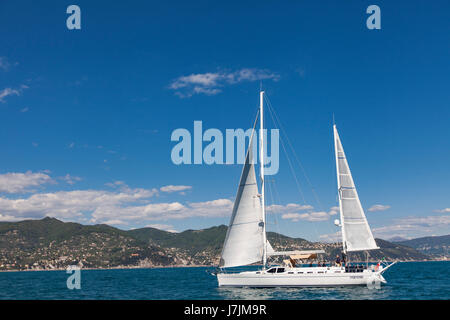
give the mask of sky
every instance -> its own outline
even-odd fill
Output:
[[[181,127],[193,132],[194,121],[202,121],[203,129],[249,129],[253,124],[258,106],[261,84],[282,125],[281,137],[287,137],[295,151],[285,156],[280,148],[280,168],[278,174],[267,177],[268,230],[316,241],[335,239],[338,228],[332,223],[338,216],[332,121],[334,116],[366,216],[375,236],[387,239],[395,237],[413,237],[450,234],[450,80],[450,26],[448,1],[226,1],[127,1],[0,1],[0,222],[50,217],[87,224],[105,223],[123,229],[151,226],[175,232],[229,223],[242,165],[175,165],[171,159],[173,131]],[[81,30],[68,30],[66,8],[73,3],[81,8]],[[378,4],[381,14],[381,29],[369,30],[366,25],[368,5]],[[268,129],[273,124],[266,114]]]

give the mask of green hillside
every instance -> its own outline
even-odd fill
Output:
[[[29,220],[17,222],[0,222],[0,270],[48,269],[63,268],[71,264],[79,264],[88,268],[137,267],[208,265],[217,265],[227,230],[226,226],[222,225],[200,230],[188,230],[178,233],[173,233],[152,228],[143,228],[125,231],[106,225],[82,225],[77,223],[63,222],[53,218],[45,218],[41,220]],[[301,238],[293,238],[269,231],[267,237],[275,250],[296,250],[317,249],[325,250],[324,258],[331,262],[341,250],[341,243],[329,243],[311,242]],[[388,260],[430,260],[429,256],[401,243],[393,243],[376,238],[377,243],[382,249],[370,252],[371,259],[376,260],[384,257]],[[354,261],[365,261],[366,257],[363,253],[351,253],[350,258]]]
[[[6,222],[0,222],[0,269],[47,269],[60,268],[68,265],[81,263],[85,267],[95,268],[100,267],[106,268],[122,265],[137,265],[143,261],[149,261],[149,264],[171,264],[174,260],[158,247],[147,244],[128,235],[126,231],[121,230],[105,225],[86,226],[75,223],[65,223],[53,218],[45,218],[41,220],[28,220],[14,223]]]
[[[449,257],[450,247],[450,235],[445,235],[443,236],[437,236],[417,238],[416,239],[400,241],[399,244],[411,247],[415,249],[424,254],[432,256],[436,258],[444,258]]]

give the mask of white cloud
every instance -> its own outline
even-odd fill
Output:
[[[148,221],[174,219],[184,219],[194,217],[222,217],[231,215],[233,203],[228,199],[220,199],[203,202],[196,202],[183,204],[179,202],[153,203],[150,199],[159,193],[158,189],[131,188],[122,181],[116,181],[107,185],[114,188],[114,191],[96,190],[84,190],[62,191],[47,193],[37,193],[28,197],[14,198],[0,197],[0,220],[16,221],[26,218],[40,218],[48,216],[69,220],[86,221],[93,223],[121,224],[138,223],[144,223]],[[9,193],[15,193],[29,191],[29,188],[53,181],[47,173],[11,173],[0,175],[0,190]],[[191,186],[178,186],[171,185],[160,188],[164,192],[173,192],[191,189]],[[57,178],[63,180],[70,184],[80,180],[80,178],[69,175]]]
[[[304,205],[292,203],[285,205],[272,205],[267,207],[267,213],[280,214],[282,219],[292,220],[293,222],[297,222],[300,220],[304,220],[313,222],[316,221],[324,221],[329,220],[330,216],[335,215],[339,212],[339,207],[331,207],[329,212],[321,211],[312,211],[313,206],[309,205]],[[307,210],[309,212],[302,212]]]
[[[16,217],[29,217],[40,218],[48,216],[63,218],[73,218],[80,217],[87,213],[94,212],[98,210],[121,209],[122,205],[138,203],[144,202],[154,195],[154,191],[138,188],[136,189],[130,189],[126,192],[111,192],[100,190],[86,190],[60,191],[52,193],[37,193],[27,198],[11,199],[0,197],[0,213]],[[105,215],[101,222],[111,220],[112,218],[122,220],[120,215]]]
[[[170,193],[175,192],[179,192],[192,189],[192,186],[178,185],[168,185],[160,188],[160,191]]]
[[[437,233],[438,229],[447,228],[450,226],[450,216],[446,215],[431,215],[433,216],[412,217],[408,217],[395,219],[388,225],[371,229],[375,238],[390,239],[396,237],[407,238],[411,238],[428,235],[432,235],[433,233]],[[340,231],[336,233],[321,235],[320,239],[324,241],[330,241],[332,242],[341,241],[341,234]]]
[[[218,80],[223,77],[223,76],[218,73],[206,73],[202,74],[192,74],[188,76],[182,76],[176,79],[170,86],[171,89],[178,89],[183,88],[194,85],[199,85],[205,87],[210,87],[218,85]]]
[[[378,205],[374,205],[367,210],[371,212],[384,211],[388,209],[392,207],[388,205],[384,205],[376,204]]]
[[[142,222],[154,220],[161,220],[182,218],[182,213],[185,208],[185,206],[178,202],[166,203],[151,203],[143,205],[139,205],[127,203],[118,203],[114,204],[102,202],[102,203],[93,209],[91,222],[96,223],[107,221],[111,219],[118,219],[125,221]]]
[[[4,57],[0,57],[0,69],[4,69],[2,70],[7,71],[9,69],[10,65],[10,64],[6,58]]]
[[[339,213],[340,212],[340,208],[338,206],[334,206],[330,208],[329,215],[332,216],[330,215],[335,215]]]
[[[318,211],[320,212],[313,212],[300,214],[298,213],[292,213],[284,214],[282,215],[282,219],[289,219],[295,222],[299,221],[300,220],[304,220],[312,222],[321,221],[325,221],[329,219],[329,215],[328,213],[323,211]]]
[[[260,80],[271,79],[275,81],[278,81],[280,77],[278,74],[273,73],[268,70],[259,69],[251,68],[245,68],[235,72],[227,74],[226,76],[229,83],[236,83],[244,81],[258,81]]]
[[[312,222],[323,221],[329,220],[331,216],[336,215],[339,211],[339,207],[331,207],[329,212],[321,211],[315,211],[303,213],[293,212],[294,211],[298,211],[307,209],[311,209],[314,207],[307,205],[304,206],[291,204],[284,207],[289,211],[289,207],[293,209],[289,212],[282,214],[281,218],[291,220],[294,222],[296,222],[300,220],[304,220]],[[299,208],[296,210],[293,208]]]
[[[92,222],[96,223],[112,219],[119,219],[136,223],[141,223],[147,221],[178,219],[184,219],[196,217],[202,217],[206,218],[231,216],[233,202],[228,199],[218,199],[213,201],[198,202],[183,204],[179,202],[159,203],[150,203],[142,205],[129,205],[125,206],[109,205],[105,204],[98,207],[92,212]]]
[[[215,200],[207,201],[203,202],[189,203],[188,208],[184,213],[187,217],[191,217],[195,216],[200,217],[222,217],[231,216],[232,211],[233,207],[233,201],[226,199],[219,199]]]
[[[39,186],[48,183],[54,182],[52,178],[47,174],[43,172],[35,173],[28,171],[24,173],[8,173],[0,175],[0,192],[13,193],[17,193],[32,192],[31,188]]]
[[[0,222],[13,222],[27,219],[29,218],[23,217],[17,217],[9,215],[4,215],[0,214]]]
[[[4,99],[9,96],[15,95],[16,96],[20,96],[23,90],[29,88],[29,87],[25,85],[21,85],[19,88],[15,89],[13,89],[9,87],[4,89],[0,91],[0,102],[4,103],[5,101]]]
[[[128,224],[124,221],[117,219],[110,219],[112,220],[107,220],[102,222],[103,224],[112,225],[124,225]]]
[[[4,102],[4,98],[6,98],[8,96],[14,95],[18,96],[20,95],[20,91],[16,89],[8,88],[6,88],[1,91],[0,92],[0,102]]]
[[[422,230],[429,230],[426,228],[438,227],[443,226],[450,225],[450,216],[446,215],[431,215],[433,216],[415,217],[408,217],[404,218],[396,219],[397,225],[404,225],[408,226],[412,225],[415,226],[420,229],[421,228],[425,228]]]
[[[338,232],[330,234],[326,234],[322,235],[319,236],[320,241],[329,242],[341,242],[342,240],[342,236],[341,231],[338,231]]]
[[[119,219],[128,221],[139,222],[175,219],[184,219],[196,217],[203,217],[207,218],[214,217],[223,217],[230,216],[232,210],[233,202],[228,199],[218,199],[216,200],[183,204],[179,202],[161,203],[150,203],[142,205],[130,205],[126,206],[108,205],[99,206],[92,214],[92,222],[96,222],[105,221],[109,219]]]
[[[115,181],[112,183],[107,183],[105,184],[106,186],[119,189],[121,192],[128,193],[132,193],[133,191],[140,190],[146,190],[149,192],[150,196],[154,196],[158,194],[158,189],[154,188],[150,189],[141,189],[143,188],[132,189],[123,181]]]
[[[146,227],[154,228],[157,229],[170,232],[173,233],[178,233],[178,231],[174,230],[172,225],[162,224],[148,224],[150,225],[146,225]]]
[[[250,82],[270,79],[275,81],[279,80],[280,76],[266,69],[244,68],[233,72],[223,71],[212,73],[211,72],[199,74],[193,74],[186,76],[182,76],[172,81],[168,88],[175,91],[175,94],[182,98],[189,97],[195,94],[215,95],[221,92],[221,88],[227,85],[231,85],[243,82]]]
[[[58,178],[60,179],[71,185],[75,184],[77,182],[81,181],[82,179],[81,177],[73,176],[69,175],[71,174],[66,174],[65,176]]]
[[[445,208],[441,210],[435,210],[435,212],[444,213],[450,213],[450,208]]]
[[[125,182],[123,181],[115,181],[111,183],[107,183],[104,185],[115,188],[118,187],[126,186]]]
[[[266,208],[267,213],[279,213],[294,212],[308,210],[314,208],[310,205],[303,205],[292,203],[285,205],[276,205],[278,204],[271,205]]]

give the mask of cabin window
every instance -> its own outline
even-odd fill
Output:
[[[285,268],[277,268],[277,271],[275,272],[280,273],[284,273],[285,272]]]
[[[294,274],[294,272],[288,272],[288,274]]]
[[[272,268],[268,270],[267,273],[275,273],[276,272],[276,268]]]

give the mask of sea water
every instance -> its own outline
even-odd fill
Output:
[[[269,289],[235,288],[218,288],[216,277],[210,274],[215,268],[200,267],[188,268],[124,269],[102,270],[81,270],[81,288],[69,290],[67,286],[67,279],[70,275],[63,271],[42,271],[0,272],[0,299],[152,299],[256,299],[260,300],[273,299],[307,300],[324,299],[351,299],[355,300],[368,299],[421,299],[425,300],[436,299],[450,299],[450,261],[412,262],[399,263],[387,270],[384,276],[388,283],[384,285],[379,289],[373,289],[365,287],[323,288],[273,288]]]

